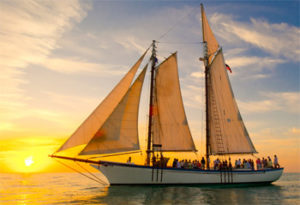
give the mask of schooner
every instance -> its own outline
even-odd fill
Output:
[[[160,166],[152,160],[157,153],[172,152],[197,152],[189,127],[184,108],[181,94],[177,62],[177,53],[174,53],[157,66],[156,49],[156,40],[152,44],[152,54],[150,60],[151,75],[147,147],[146,154],[146,161],[144,165],[137,165],[130,163],[114,162],[95,159],[98,157],[113,154],[126,154],[140,150],[138,130],[138,117],[141,92],[148,63],[132,83],[137,71],[149,49],[141,56],[123,78],[70,137],[51,157],[88,163],[103,173],[111,185],[190,184],[229,184],[252,183],[270,183],[279,179],[283,172],[283,168],[254,170],[233,169],[221,170],[209,170],[209,155],[252,154],[257,153],[244,124],[233,93],[227,72],[222,49],[219,45],[210,27],[202,3],[201,5],[204,57],[200,58],[204,63],[205,68],[206,134],[206,155],[207,169],[193,169],[173,168],[165,166],[166,162],[161,157]],[[60,152],[80,145],[83,147],[76,157],[58,155]],[[92,158],[79,158],[86,155],[93,156]]]

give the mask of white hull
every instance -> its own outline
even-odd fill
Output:
[[[253,170],[244,170],[222,171],[210,170],[188,169],[166,168],[154,168],[146,166],[132,165],[120,163],[102,162],[101,165],[90,164],[104,174],[111,185],[129,185],[172,184],[237,184],[246,183],[244,184],[253,183],[270,183],[279,179],[283,172],[283,168],[279,169]]]

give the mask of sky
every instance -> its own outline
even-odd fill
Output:
[[[198,60],[203,55],[201,27],[200,1],[100,1],[87,1],[69,0],[65,1],[1,0],[0,5],[0,146],[0,172],[40,172],[67,171],[53,159],[48,158],[75,130],[112,89],[154,40],[158,41],[157,48],[159,63],[174,52],[178,51],[179,74],[185,108],[191,131],[201,157],[204,153],[204,84],[203,63]],[[280,164],[285,167],[287,172],[300,172],[300,83],[299,64],[300,56],[299,1],[220,1],[202,1],[211,27],[219,43],[222,47],[226,62],[233,69],[229,76],[238,105],[251,138],[258,152],[258,157],[278,155]],[[149,70],[144,85],[139,117],[140,121],[139,131],[141,144],[145,147],[145,136],[147,125],[147,114],[149,82]],[[143,64],[147,64],[148,56]]]

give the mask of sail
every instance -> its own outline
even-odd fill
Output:
[[[201,3],[202,24],[203,36],[203,42],[206,42],[208,59],[208,64],[210,64],[214,55],[218,49],[219,47],[219,45],[208,23],[208,22],[204,9],[203,5]]]
[[[162,63],[161,63],[157,69],[155,81],[155,96],[153,113],[154,117],[153,144],[158,144],[162,145],[162,151],[196,151],[195,147],[190,131],[184,110],[180,88],[177,64],[177,58],[176,53],[174,53]]]
[[[208,103],[209,125],[209,130],[210,136],[209,140],[210,144],[210,154],[229,154],[252,153],[257,153],[252,143],[246,128],[244,124],[242,119],[233,94],[231,86],[225,65],[222,50],[220,49],[213,61],[209,67],[209,91],[208,95],[209,99]]]
[[[107,119],[101,128],[97,132],[92,139],[87,145],[80,153],[79,155],[104,154],[122,152],[131,151],[140,149],[138,137],[138,113],[140,98],[141,90],[143,83],[146,71],[147,65],[145,67],[139,76],[123,98],[118,105]]]
[[[91,114],[79,127],[71,136],[57,151],[57,152],[65,150],[79,145],[86,144],[93,138],[98,130],[103,124],[119,103],[128,90],[137,71],[144,57],[148,50],[148,48],[143,55],[139,59],[129,71],[102,102],[96,108]]]

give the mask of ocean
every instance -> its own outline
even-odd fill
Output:
[[[204,204],[240,204],[244,205],[251,204],[300,204],[300,173],[284,173],[280,180],[270,185],[258,186],[163,186],[116,186],[108,187],[86,178],[76,173],[48,173],[44,174],[0,174],[0,204],[3,205],[30,205],[41,204],[45,205],[50,204],[89,204],[134,205],[151,204],[155,205],[160,204],[177,204],[181,205]]]

